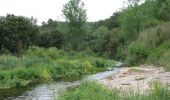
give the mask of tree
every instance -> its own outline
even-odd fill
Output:
[[[4,25],[5,21],[5,18],[4,17],[0,17],[0,52],[1,54],[4,50],[4,43],[5,31],[4,33],[5,23]]]
[[[60,32],[57,30],[51,30],[49,31],[44,31],[40,33],[42,34],[39,34],[38,38],[37,45],[43,47],[55,47],[59,49],[61,49],[63,47],[65,39],[64,40],[64,35]]]
[[[159,24],[159,20],[157,18],[157,14],[155,2],[154,0],[146,0],[144,3],[140,4],[140,0],[129,0],[132,1],[128,4],[131,4],[125,9],[123,11],[120,17],[119,18],[121,29],[123,30],[124,36],[125,38],[129,40],[133,40],[137,37],[140,32],[147,28],[153,27]],[[133,1],[135,2],[132,2]]]
[[[159,19],[165,20],[164,21],[170,21],[170,0],[157,0],[158,3],[158,5],[160,5],[160,8],[158,8],[159,10],[158,10],[158,17],[159,17]],[[159,7],[159,6],[158,7]]]
[[[138,6],[141,0],[127,0],[128,4],[128,6]]]
[[[94,33],[93,33],[95,45],[94,47],[95,51],[101,53],[103,49],[103,47],[104,39],[106,35],[108,32],[108,28],[104,26],[99,27]]]
[[[63,47],[65,42],[65,35],[63,31],[64,29],[64,31],[68,30],[63,26],[67,24],[65,22],[61,22],[51,19],[50,18],[47,22],[43,22],[42,25],[41,27],[40,25],[40,34],[38,35],[37,42],[36,42],[38,46],[45,47],[55,47],[59,49]]]
[[[135,39],[140,30],[141,26],[141,18],[140,14],[141,15],[139,11],[135,11],[132,7],[129,7],[129,8],[125,10],[122,14],[119,19],[121,27],[123,31],[124,35],[125,38],[129,40]]]
[[[123,42],[122,34],[121,34],[119,29],[118,28],[114,28],[110,30],[105,36],[103,42],[104,40],[103,45],[103,50],[101,51],[106,52],[104,53],[108,55],[107,56],[111,57],[115,57],[116,56],[118,45],[119,47],[122,43],[123,45],[124,40]]]
[[[85,29],[83,27],[85,24],[87,19],[86,16],[86,9],[84,9],[84,3],[80,0],[70,0],[69,2],[65,4],[62,11],[64,16],[65,16],[66,20],[68,23],[68,24],[70,31],[69,37],[68,39],[71,44],[73,49],[76,50],[78,49],[78,44],[76,43],[81,43],[81,41],[85,38],[84,34],[85,36],[84,32],[85,34]]]
[[[39,31],[38,32],[38,28],[35,24],[35,21],[32,19],[27,18],[22,16],[17,16],[8,14],[6,17],[2,17],[0,23],[0,28],[1,32],[0,30],[1,42],[1,52],[3,52],[3,49],[9,50],[10,52],[15,53],[18,55],[20,53],[21,49],[25,49],[29,47],[28,46],[32,45],[34,43],[36,36],[37,35]]]

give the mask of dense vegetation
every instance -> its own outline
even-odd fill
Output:
[[[41,27],[36,25],[36,19],[32,18],[28,18],[20,16],[10,15],[0,17],[0,36],[1,40],[0,51],[2,53],[8,53],[17,54],[18,56],[22,55],[22,52],[29,48],[28,47],[33,45],[47,48],[54,47],[68,51],[86,52],[88,54],[96,54],[108,58],[112,58],[120,61],[124,61],[128,65],[134,65],[144,63],[152,63],[161,65],[165,65],[169,70],[169,60],[170,58],[168,54],[170,42],[170,31],[169,27],[170,15],[170,0],[145,0],[145,2],[141,3],[140,0],[127,0],[126,7],[119,11],[114,13],[111,17],[105,20],[101,20],[97,22],[86,22],[87,19],[86,14],[86,10],[84,7],[84,3],[81,2],[81,0],[72,0],[63,6],[63,14],[66,18],[66,22],[61,22],[50,19],[46,22],[43,22]],[[159,62],[164,61],[163,64]]]
[[[162,85],[158,82],[154,82],[152,86],[151,85],[152,90],[149,92],[148,90],[148,94],[143,94],[139,92],[140,93],[134,92],[136,91],[131,90],[124,92],[120,91],[122,90],[114,89],[112,90],[105,87],[100,84],[93,82],[83,82],[79,88],[73,90],[69,90],[69,92],[62,96],[61,99],[64,100],[169,100],[170,98],[170,94],[169,96],[170,91],[166,88],[168,87]]]
[[[73,78],[74,79],[79,78],[85,75],[92,74],[101,71],[106,70],[107,67],[112,67],[115,63],[112,59],[123,62],[128,66],[132,66],[145,63],[163,66],[170,71],[170,0],[146,0],[142,2],[139,0],[127,0],[126,7],[116,12],[110,17],[107,19],[94,22],[87,22],[86,10],[84,7],[84,3],[80,0],[71,0],[63,6],[63,14],[66,20],[65,22],[58,21],[51,19],[39,26],[36,24],[37,20],[33,18],[29,18],[22,16],[16,16],[12,14],[8,14],[0,17],[0,88],[9,88],[15,86],[19,87],[19,86],[28,84],[34,82],[47,82],[53,80],[57,80]],[[147,95],[141,95],[139,94],[120,96],[123,95],[116,90],[109,90],[99,84],[93,83],[84,83],[77,89],[68,94],[63,98],[66,100],[86,100],[91,96],[90,100],[109,100],[115,98],[115,100],[169,100],[169,91],[161,87],[155,87],[151,93]]]
[[[7,53],[11,52],[18,55],[23,51],[20,50],[25,49],[27,49],[30,45],[34,44],[34,42],[36,39],[36,35],[37,35],[39,30],[37,25],[35,25],[36,21],[33,17],[31,19],[21,16],[17,16],[8,14],[8,15],[4,17],[0,17],[0,53]]]
[[[46,49],[44,48],[30,47],[25,53],[23,57],[17,57],[10,55],[2,55],[0,58],[0,81],[0,88],[7,88],[15,86],[19,87],[19,86],[34,82],[47,82],[52,80],[56,80],[63,79],[69,80],[81,78],[82,76],[87,75],[101,71],[106,70],[107,67],[114,66],[115,62],[110,60],[102,59],[104,58],[90,56],[86,55],[83,53],[69,52],[71,53],[64,52],[63,50],[59,50],[55,48]]]

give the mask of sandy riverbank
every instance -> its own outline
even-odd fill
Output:
[[[98,81],[101,83],[105,85],[110,88],[115,88],[123,90],[129,90],[129,89],[137,91],[141,93],[145,92],[150,89],[151,83],[157,81],[161,83],[166,84],[169,86],[170,86],[170,72],[165,72],[164,68],[162,67],[158,67],[147,65],[141,65],[140,67],[124,68],[122,68],[118,74],[114,75],[111,76],[105,79]]]

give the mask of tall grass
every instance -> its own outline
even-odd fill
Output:
[[[170,27],[170,22],[166,22],[168,23],[164,23],[156,27],[150,28],[145,30],[139,34],[139,36],[138,40],[139,40],[144,43],[145,43],[145,45],[149,48],[157,47],[158,46],[162,43],[167,40],[169,40],[170,36],[170,32],[169,25]]]
[[[118,100],[119,96],[119,91],[115,90],[115,91],[110,90],[107,88],[101,85],[94,82],[90,82],[92,81],[88,82],[83,82],[79,88],[74,89],[67,92],[66,94],[62,95],[61,100]]]
[[[134,41],[132,41],[128,47],[127,57],[126,62],[127,60],[127,64],[131,65],[140,64],[146,63],[159,65],[164,66],[167,71],[170,71],[170,51],[170,32],[169,25],[170,27],[170,22],[165,22],[167,23],[163,23],[155,27],[150,28],[145,30],[144,31],[139,33],[139,37]]]
[[[61,100],[170,100],[170,90],[167,89],[167,87],[162,85],[158,83],[154,83],[151,88],[153,89],[151,91],[147,91],[147,93],[143,94],[134,92],[130,90],[128,90],[125,92],[118,90],[114,89],[112,90],[105,87],[100,84],[93,82],[83,82],[80,87],[72,90],[69,90],[68,92],[61,96]]]
[[[170,71],[170,39],[169,41],[170,37],[170,32],[169,25],[170,27],[170,22],[165,22],[167,23],[164,23],[156,27],[148,29],[141,33],[140,32],[139,39],[140,41],[145,43],[146,49],[149,49],[150,51],[150,53],[147,59],[147,63],[157,64],[158,65],[165,66],[165,69],[169,71]]]
[[[165,66],[165,69],[168,71],[170,71],[170,41],[165,41],[162,45],[157,48],[153,49],[152,50],[150,54],[147,59],[147,63],[150,63],[158,65]]]
[[[18,84],[22,85],[29,82],[33,81],[46,82],[53,80],[66,79],[69,77],[75,78],[82,77],[82,76],[94,73],[101,71],[106,70],[106,68],[114,65],[115,61],[104,59],[99,57],[95,57],[83,54],[84,53],[79,53],[73,52],[69,53],[62,50],[59,50],[55,48],[50,48],[48,49],[36,47],[30,47],[25,53],[23,56],[18,58],[14,56],[8,55],[4,55],[0,56],[0,88],[6,88],[16,86],[14,85],[18,86]],[[9,81],[9,80],[13,80],[14,81]]]

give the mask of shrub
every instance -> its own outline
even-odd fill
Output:
[[[115,60],[116,59],[122,61],[124,61],[126,58],[127,54],[127,50],[126,46],[118,46],[116,52]]]
[[[39,73],[41,75],[39,75],[41,79],[43,82],[47,82],[51,80],[52,79],[50,71],[45,67],[41,69]]]
[[[88,60],[86,61],[85,62],[83,66],[85,67],[85,73],[90,74],[95,72],[94,67]]]
[[[135,42],[133,42],[129,45],[128,50],[128,54],[127,63],[131,65],[140,64],[138,63],[143,63],[146,59],[149,54],[148,50],[143,43],[141,43],[137,41]]]

